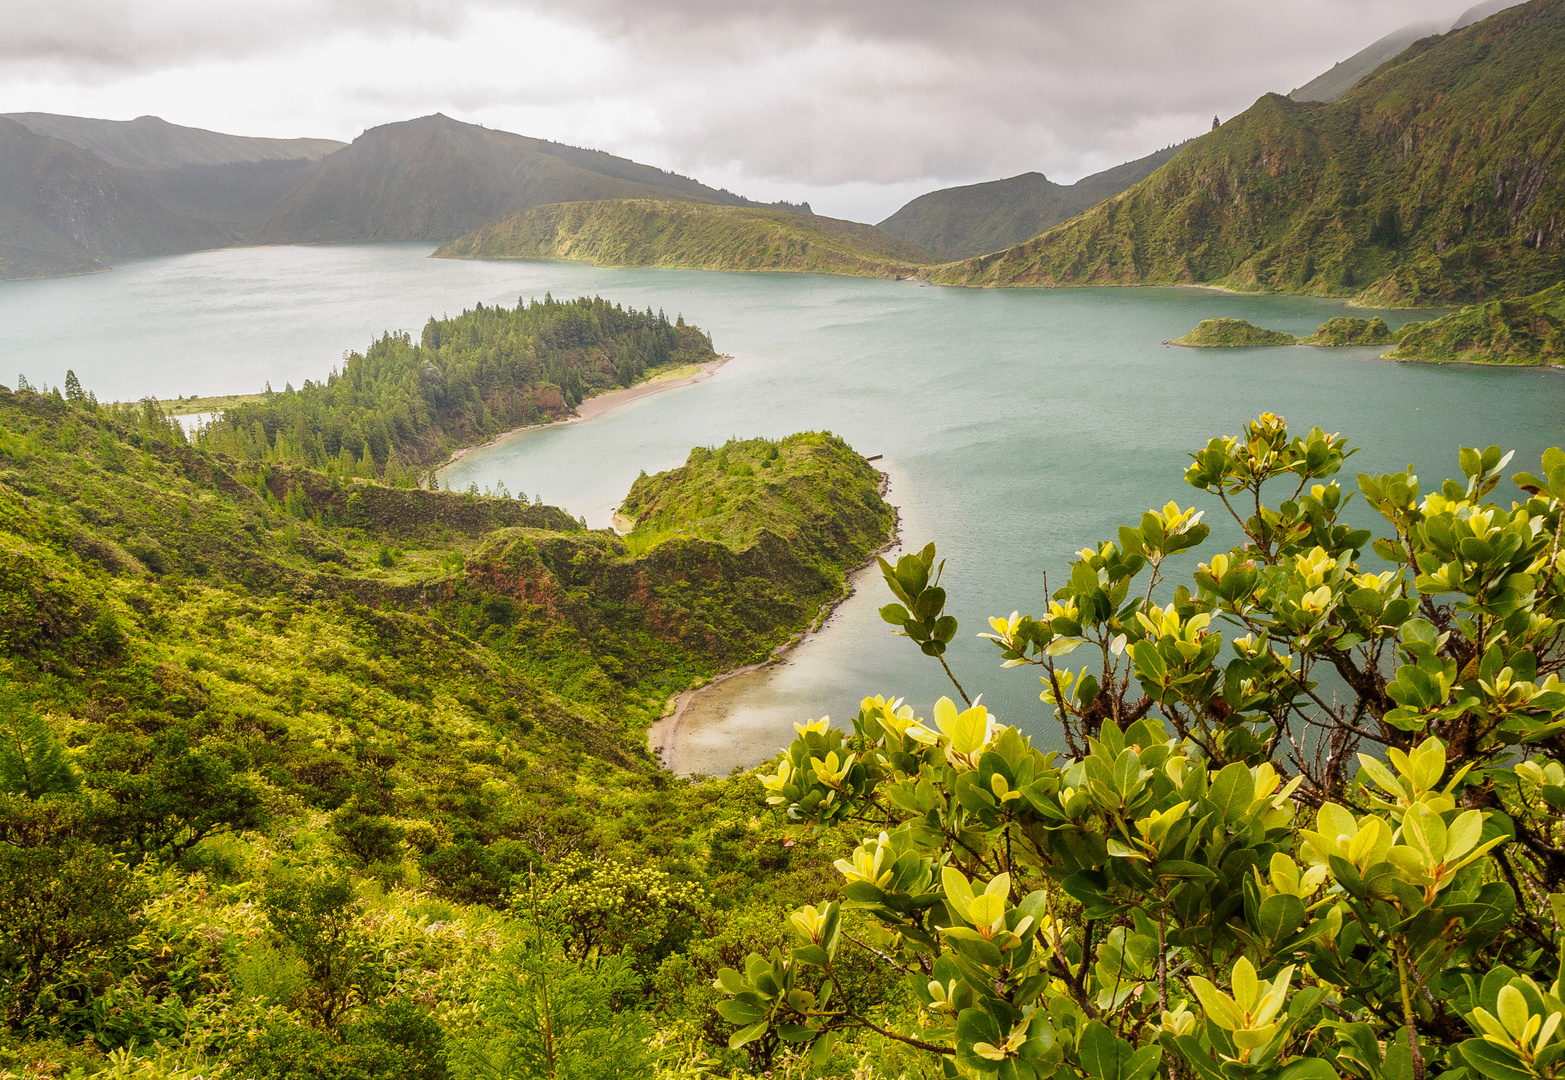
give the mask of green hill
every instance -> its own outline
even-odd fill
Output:
[[[564,203],[539,207],[487,225],[436,250],[437,258],[568,258],[615,266],[657,266],[732,271],[788,271],[889,277],[914,275],[932,260],[927,251],[872,226],[773,209],[706,205],[657,198]]]
[[[926,248],[941,260],[958,259],[993,252],[1031,238],[1139,182],[1174,156],[1181,147],[1175,146],[1082,179],[1071,185],[1056,184],[1035,171],[1000,180],[934,191],[914,199],[878,225],[882,230]]]
[[[1216,283],[1237,289],[1359,296],[1370,304],[1456,303],[1491,297],[1527,295],[1565,278],[1565,176],[1552,166],[1565,130],[1565,0],[1534,0],[1447,35],[1419,42],[1331,104],[1300,103],[1269,94],[1243,114],[1190,144],[1173,160],[1121,195],[1022,245],[932,271],[932,281],[969,285]]]
[[[1408,324],[1396,333],[1397,348],[1386,354],[1387,359],[1414,361],[1536,365],[1557,364],[1565,360],[1565,282],[1524,298],[1492,301],[1470,306],[1434,321]]]

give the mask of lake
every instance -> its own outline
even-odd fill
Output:
[[[1189,451],[1268,409],[1299,427],[1344,432],[1360,450],[1347,474],[1415,467],[1427,490],[1457,471],[1456,446],[1498,443],[1517,452],[1512,469],[1535,465],[1543,448],[1562,441],[1565,383],[1559,371],[1398,365],[1375,360],[1377,349],[1183,350],[1162,345],[1207,317],[1234,317],[1302,335],[1345,307],[1318,298],[1238,296],[1200,289],[964,290],[825,276],[605,269],[564,262],[431,260],[427,243],[239,249],[123,262],[112,274],[0,284],[0,384],[22,371],[32,383],[60,384],[68,367],[102,399],[245,392],[321,377],[384,330],[419,331],[427,317],[517,298],[590,294],[683,316],[711,332],[717,350],[735,356],[713,379],[638,401],[590,422],[519,433],[467,455],[444,474],[453,486],[504,484],[603,525],[638,473],[680,465],[691,446],[810,429],[835,431],[887,472],[907,543],[938,542],[960,634],[948,657],[970,692],[1044,744],[1054,742],[1033,674],[999,670],[990,645],[975,638],[990,616],[1042,608],[1044,573],[1062,577],[1074,552],[1172,499],[1206,508],[1216,542],[1233,540],[1212,501],[1182,483]],[[720,771],[765,760],[792,735],[792,722],[828,714],[845,721],[865,694],[905,695],[923,714],[948,687],[939,668],[877,618],[885,589],[872,573],[822,630],[773,668],[729,681],[698,698],[683,727],[680,771]],[[1382,313],[1394,327],[1413,315]]]

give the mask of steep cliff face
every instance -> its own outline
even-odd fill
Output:
[[[939,269],[934,279],[953,284],[1012,285],[1208,283],[1249,290],[1362,296],[1367,303],[1449,303],[1534,292],[1565,277],[1565,177],[1555,163],[1565,128],[1565,0],[1535,0],[1440,38],[1422,40],[1331,104],[1304,103],[1269,94],[1123,194],[1023,245]]]

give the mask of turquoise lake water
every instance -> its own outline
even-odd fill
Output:
[[[1498,443],[1517,452],[1513,469],[1535,464],[1543,448],[1565,441],[1565,379],[1556,371],[1413,366],[1378,361],[1375,349],[1182,350],[1161,344],[1209,317],[1234,317],[1302,335],[1345,308],[1337,302],[1295,297],[1243,297],[1196,289],[965,290],[821,276],[603,269],[571,263],[428,260],[429,244],[384,244],[241,249],[125,262],[111,274],[0,284],[0,382],[60,383],[69,367],[102,399],[252,391],[320,377],[383,330],[418,331],[427,317],[524,297],[592,295],[680,314],[711,332],[718,351],[735,356],[713,379],[638,401],[590,422],[520,433],[468,455],[447,472],[449,482],[538,494],[602,527],[636,475],[678,465],[691,446],[808,429],[831,429],[866,455],[881,455],[909,544],[939,543],[960,635],[949,656],[962,679],[1003,719],[1051,741],[1033,675],[997,669],[990,645],[975,639],[987,616],[1042,607],[1042,574],[1063,575],[1073,552],[1171,499],[1204,507],[1219,539],[1232,539],[1206,498],[1182,483],[1188,451],[1267,409],[1295,425],[1343,432],[1361,449],[1347,472],[1396,470],[1413,463],[1427,489],[1456,470],[1456,446]],[[946,688],[938,668],[878,620],[884,586],[870,578],[821,631],[773,669],[732,680],[698,699],[685,730],[684,768],[717,771],[765,759],[787,740],[793,721],[827,714],[846,719],[867,692],[904,695],[924,712]],[[1393,327],[1413,316],[1386,312]]]

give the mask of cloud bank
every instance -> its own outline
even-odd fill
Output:
[[[1036,169],[1064,182],[1200,133],[1268,91],[1287,92],[1401,24],[1461,13],[1424,0],[1112,0],[994,0],[964,4],[923,0],[794,0],[769,4],[739,0],[481,0],[254,0],[245,6],[179,1],[0,0],[0,111],[39,110],[125,118],[152,112],[175,122],[248,134],[352,137],[367,126],[432,112],[627,155],[764,198],[810,198],[823,211],[874,220],[922,190]]]

